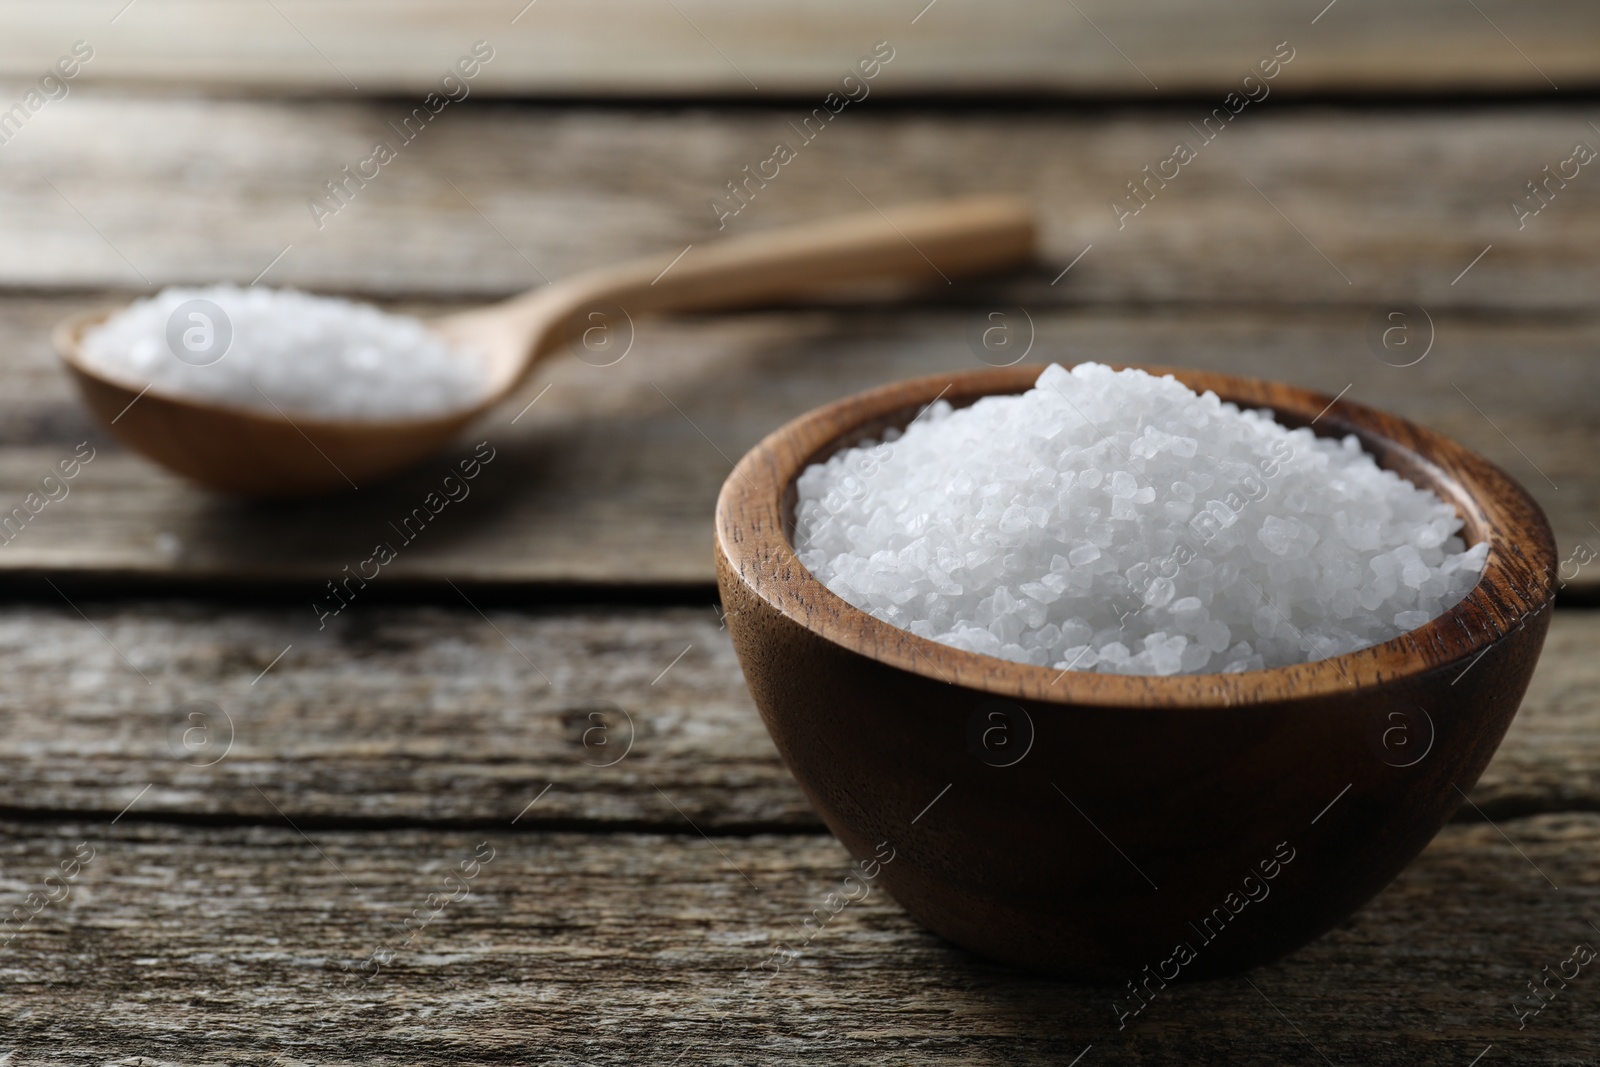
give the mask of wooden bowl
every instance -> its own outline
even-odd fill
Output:
[[[1060,671],[958,650],[879,621],[833,595],[800,564],[791,545],[797,476],[810,464],[907,422],[940,393],[958,408],[986,395],[1025,392],[1043,367],[1017,366],[894,383],[820,408],[778,429],[744,457],[722,488],[716,514],[716,557],[727,622],[751,692],[784,761],[833,832],[914,918],[957,944],[1002,961],[1082,981],[1130,982],[1146,999],[1168,981],[1232,973],[1281,956],[1324,932],[1371,898],[1421,851],[1462,802],[1497,748],[1525,692],[1548,628],[1557,556],[1548,521],[1528,494],[1500,469],[1438,434],[1370,408],[1286,385],[1188,370],[1147,368],[1246,407],[1272,409],[1281,423],[1333,437],[1354,433],[1378,462],[1457,507],[1468,544],[1490,543],[1484,576],[1466,598],[1439,618],[1394,640],[1335,658],[1256,672],[1155,677]],[[1120,994],[1118,1012],[1138,1009],[1132,987]]]

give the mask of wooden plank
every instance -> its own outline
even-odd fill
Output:
[[[896,378],[983,366],[967,335],[993,311],[1010,314],[1020,346],[1031,321],[1035,339],[1028,358],[1179,364],[1288,381],[1396,411],[1456,437],[1502,465],[1534,492],[1554,522],[1572,597],[1593,599],[1600,587],[1600,560],[1581,567],[1580,545],[1600,554],[1600,469],[1590,460],[1600,444],[1593,408],[1600,391],[1600,318],[1591,315],[1519,316],[1436,312],[1436,349],[1416,366],[1396,368],[1376,359],[1364,338],[1370,312],[1346,308],[1040,308],[1019,315],[1010,297],[966,305],[789,311],[639,324],[633,351],[615,366],[589,366],[566,352],[551,360],[525,391],[435,461],[393,482],[330,501],[269,508],[247,506],[193,490],[120,449],[89,422],[48,347],[48,328],[61,317],[112,297],[0,299],[0,502],[19,503],[43,473],[87,439],[98,452],[69,489],[0,549],[0,573],[37,574],[94,588],[132,580],[200,591],[225,580],[313,596],[387,538],[401,549],[374,587],[395,593],[454,582],[531,588],[675,586],[704,597],[713,580],[709,525],[717,491],[735,459],[768,432],[813,406]],[[486,438],[498,452],[471,492],[410,543],[401,544],[391,524],[413,511],[454,461]]]
[[[1557,611],[1541,659],[1522,706],[1499,751],[1471,795],[1478,812],[1461,812],[1466,819],[1485,814],[1494,818],[1539,811],[1600,810],[1600,666],[1593,653],[1600,644],[1600,613]],[[1463,686],[1470,682],[1470,672],[1458,681]]]
[[[471,609],[351,609],[320,632],[310,608],[245,611],[234,608],[117,609],[109,614],[88,606],[99,633],[69,608],[11,615],[2,656],[20,669],[6,673],[0,766],[0,809],[118,810],[147,783],[138,812],[255,820],[279,807],[304,826],[334,820],[500,823],[512,819],[547,788],[525,824],[685,825],[685,816],[708,828],[821,825],[777,758],[746,692],[730,643],[712,608],[524,615],[495,610],[488,621]]]
[[[724,833],[774,827],[814,830],[821,824],[778,759],[746,691],[735,656],[713,609],[517,611],[353,606],[320,632],[308,608],[81,605],[93,626],[64,603],[56,608],[7,608],[0,623],[0,812],[114,814],[138,796],[133,818],[274,821],[282,811],[301,825],[499,825],[525,812],[519,825],[683,828],[688,823]],[[1489,817],[1575,809],[1600,811],[1600,612],[1559,612],[1524,707],[1472,798]]]
[[[0,178],[0,287],[130,287],[221,278],[375,294],[496,296],[636,254],[679,250],[722,234],[756,230],[885,205],[966,192],[1013,191],[1031,198],[1042,216],[1044,266],[1009,290],[1020,303],[1140,302],[1385,304],[1411,301],[1429,308],[1589,310],[1600,276],[1600,260],[1585,235],[1600,228],[1600,178],[1569,160],[1576,142],[1600,146],[1582,106],[1356,110],[1249,104],[1209,146],[1195,131],[1221,100],[1154,110],[1023,110],[847,109],[805,143],[796,131],[808,108],[627,110],[466,104],[442,113],[360,188],[352,180],[337,215],[314,215],[308,204],[346,167],[357,167],[411,110],[405,102],[279,101],[109,94],[86,87],[42,111],[5,146]],[[1112,213],[1113,199],[1134,210],[1128,184],[1170,157],[1181,138],[1199,154],[1189,165],[1162,167],[1172,178],[1135,217]],[[1520,223],[1511,206],[1548,167],[1578,176],[1549,188],[1550,204]],[[741,171],[768,159],[781,140],[797,153],[763,188]],[[727,189],[734,179],[751,181],[745,208]],[[1070,274],[1051,284],[1091,244]]]
[[[188,829],[121,823],[3,825],[4,898],[19,904],[83,844],[69,896],[25,924],[0,954],[7,991],[7,1047],[21,1063],[308,1064],[490,1063],[1024,1063],[1281,1064],[1463,1065],[1487,1051],[1486,1063],[1592,1063],[1598,1009],[1587,968],[1519,1030],[1511,1002],[1597,936],[1591,924],[1600,904],[1600,815],[1559,815],[1489,826],[1450,826],[1386,892],[1340,927],[1287,959],[1241,977],[1165,988],[1120,1032],[1112,1005],[1121,991],[1047,982],[985,963],[918,929],[878,887],[831,918],[807,944],[800,924],[840,886],[850,860],[833,839],[819,836],[729,838],[484,832],[297,833],[290,828]],[[494,850],[435,916],[427,912],[447,873]],[[748,975],[778,949],[799,945],[798,956],[769,981]],[[415,937],[400,925],[418,909]]]
[[[1519,7],[1504,0],[1484,0],[1481,13],[1441,0],[1398,6],[1371,0],[1343,0],[1335,10],[1243,0],[1203,8],[1158,1],[1081,0],[1078,11],[1035,0],[975,4],[812,1],[801,15],[779,8],[720,0],[682,0],[667,6],[620,0],[539,3],[435,2],[315,4],[312,0],[284,0],[269,6],[196,0],[143,0],[135,11],[119,12],[126,0],[68,0],[7,11],[0,50],[0,76],[35,77],[74,39],[87,38],[98,49],[83,78],[330,92],[424,92],[474,39],[490,40],[497,51],[479,86],[490,93],[610,96],[738,96],[825,92],[874,41],[891,39],[902,52],[882,90],[894,94],[996,92],[1158,95],[1226,91],[1275,43],[1288,37],[1303,52],[1295,71],[1302,89],[1314,91],[1452,91],[1578,89],[1595,84],[1600,24],[1591,6],[1569,1]]]

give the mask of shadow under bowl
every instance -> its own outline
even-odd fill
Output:
[[[907,423],[939,394],[956,406],[1030,389],[1042,366],[1019,366],[898,382],[816,409],[777,430],[744,456],[721,490],[716,513],[716,559],[728,627],[754,699],[785,763],[832,831],[915,919],[953,942],[1000,961],[1080,981],[1157,983],[1237,972],[1284,955],[1342,921],[1391,881],[1449,819],[1489,762],[1518,708],[1543,645],[1554,595],[1555,545],[1546,517],[1526,492],[1501,470],[1447,438],[1377,410],[1282,384],[1180,369],[1144,368],[1248,408],[1270,408],[1282,424],[1336,437],[1354,433],[1382,467],[1434,492],[1458,510],[1467,544],[1489,542],[1487,565],[1478,586],[1442,616],[1393,640],[1335,658],[1253,672],[1152,677],[1060,671],[958,650],[877,620],[832,594],[799,562],[791,545],[797,477],[808,465]]]

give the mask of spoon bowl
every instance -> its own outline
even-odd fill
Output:
[[[491,406],[491,402],[429,418],[378,422],[347,422],[286,415],[122,383],[86,366],[77,358],[83,335],[120,309],[108,308],[72,317],[55,328],[54,343],[87,406],[100,422],[128,446],[183,477],[212,489],[260,499],[306,497],[349,491],[410,466],[442,448]]]
[[[1027,205],[1010,197],[977,197],[907,206],[827,222],[718,241],[589,272],[499,303],[435,319],[428,324],[444,341],[481,352],[488,382],[480,402],[437,415],[388,420],[320,418],[213,401],[106,375],[82,359],[82,338],[118,309],[104,309],[70,318],[55,329],[53,343],[92,412],[124,444],[190,480],[219,491],[259,498],[290,498],[348,491],[400,471],[440,449],[519,388],[540,359],[621,313],[630,318],[661,312],[698,311],[745,306],[872,278],[921,283],[1019,265],[1033,257],[1035,226]]]

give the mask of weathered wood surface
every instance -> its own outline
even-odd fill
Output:
[[[99,451],[70,488],[0,548],[6,593],[53,599],[0,606],[0,913],[24,904],[80,840],[97,849],[70,892],[0,946],[0,1063],[823,1063],[1595,1063],[1597,1011],[1589,968],[1520,1031],[1510,1004],[1580,941],[1600,942],[1600,616],[1563,610],[1519,718],[1459,821],[1366,910],[1298,955],[1243,978],[1168,991],[1120,1033],[1109,993],[1041,982],[987,965],[916,929],[881,891],[843,911],[770,985],[745,980],[839,884],[848,864],[775,758],[709,600],[711,503],[732,459],[778,423],[823,401],[898,377],[979,364],[967,333],[996,310],[1032,324],[1032,358],[1176,363],[1292,381],[1390,409],[1461,438],[1527,483],[1554,518],[1563,555],[1600,544],[1595,293],[1600,186],[1587,166],[1519,229],[1510,201],[1600,133],[1579,103],[1367,109],[1281,103],[1299,94],[1592,89],[1600,53],[1600,10],[1568,2],[1226,4],[827,5],[794,11],[705,0],[656,5],[469,0],[442,26],[420,5],[70,1],[0,15],[0,111],[77,37],[97,47],[80,80],[0,146],[0,514],[84,440]],[[447,460],[339,502],[254,508],[193,492],[119,449],[88,422],[47,348],[52,322],[175,281],[257,279],[449,309],[622,258],[714,239],[716,198],[878,39],[898,50],[871,88],[726,224],[735,233],[932,196],[1002,188],[1031,196],[1045,223],[1040,269],[880,308],[830,305],[640,325],[628,359],[601,369],[564,354],[471,439],[494,441],[497,460],[353,605],[320,629],[311,600],[435,487]],[[404,116],[441,69],[480,37],[498,50],[474,86],[319,229],[306,203]],[[1282,77],[1120,230],[1108,202],[1162,158],[1279,39],[1297,48]],[[1374,312],[1422,303],[1438,336],[1421,364],[1385,367],[1365,339]],[[562,107],[483,102],[493,94],[784,97],[772,107]],[[1138,100],[1142,109],[891,104],[888,97],[1037,90]],[[97,602],[90,594],[138,585],[158,594],[247,586],[283,597],[284,606]],[[485,839],[496,857],[414,941],[397,929]],[[703,608],[509,608],[563,588],[615,598],[708,597]],[[219,99],[124,89],[130,81],[272,86],[323,99]],[[343,978],[385,947],[396,952],[371,982]],[[1577,601],[1600,593],[1600,562],[1571,579]],[[378,605],[426,593],[451,607]]]
[[[1276,96],[1246,107],[1207,145],[1195,130],[1222,98],[1155,109],[951,109],[850,105],[805,143],[796,129],[809,107],[629,109],[482,104],[472,99],[444,111],[360,188],[352,179],[338,214],[316,218],[307,203],[366,158],[411,110],[406,101],[286,101],[113,94],[85,87],[46,107],[0,150],[0,288],[121,287],[228,279],[376,294],[500,295],[639,253],[674,252],[718,235],[718,213],[739,207],[727,185],[771,157],[779,140],[797,152],[763,187],[750,177],[749,201],[721,232],[752,231],[885,205],[969,192],[1019,192],[1035,203],[1043,221],[1043,266],[1002,290],[1019,303],[1200,302],[1208,305],[1419,302],[1434,312],[1444,308],[1590,311],[1600,263],[1588,235],[1600,228],[1600,175],[1568,161],[1577,142],[1600,147],[1590,110],[1578,105],[1387,109],[1280,106]],[[1197,151],[1135,216],[1118,222],[1109,204],[1169,157],[1180,138]],[[1519,224],[1512,198],[1539,205],[1526,186],[1548,167],[1576,177],[1551,179],[1548,205]],[[1049,284],[1090,244],[1094,248],[1056,285]]]
[[[353,607],[319,633],[309,606],[266,609],[81,605],[92,625],[65,604],[52,608],[8,608],[0,620],[0,811],[42,819],[61,813],[113,815],[137,797],[133,817],[270,822],[279,810],[303,825],[498,825],[543,795],[520,823],[537,826],[703,828],[727,834],[765,828],[819,829],[821,824],[780,762],[748,696],[736,659],[713,609],[518,611],[489,608],[487,620],[471,609]],[[1491,818],[1600,807],[1600,613],[1559,611],[1529,694],[1497,757],[1471,796]]]
[[[1568,0],[1529,6],[1483,0],[1480,11],[1446,0],[1400,5],[1364,0],[1286,5],[1250,0],[1198,6],[1161,0],[1084,0],[1073,6],[1021,0],[992,3],[813,0],[798,8],[709,0],[676,0],[672,5],[620,0],[339,3],[282,0],[270,5],[179,0],[144,0],[124,13],[128,0],[58,0],[48,5],[12,5],[0,40],[0,75],[35,77],[74,39],[89,39],[98,51],[84,78],[331,92],[424,92],[474,39],[490,40],[497,56],[481,77],[481,92],[603,96],[754,95],[825,92],[872,42],[889,38],[903,51],[885,93],[1046,92],[1143,96],[1227,90],[1269,44],[1288,37],[1305,51],[1299,82],[1305,91],[1448,91],[1580,89],[1595,84],[1600,25],[1592,6]]]
[[[1530,489],[1553,519],[1571,596],[1592,598],[1600,587],[1600,560],[1579,567],[1581,545],[1600,555],[1600,424],[1593,415],[1600,393],[1600,318],[1590,315],[1478,315],[1437,312],[1434,350],[1416,366],[1397,368],[1378,361],[1364,339],[1370,312],[1354,308],[1032,308],[1024,317],[1007,298],[964,306],[786,311],[639,324],[633,350],[616,365],[597,368],[561,351],[539,370],[529,387],[450,451],[397,480],[329,501],[270,508],[241,504],[194,490],[118,447],[93,425],[48,346],[48,330],[60,317],[112,299],[111,295],[0,300],[0,514],[19,504],[43,473],[87,439],[98,450],[62,500],[49,504],[0,550],[0,573],[34,573],[98,588],[130,578],[193,589],[220,579],[293,586],[307,597],[369,556],[377,539],[394,541],[400,555],[374,583],[377,593],[431,585],[454,597],[444,582],[532,587],[709,587],[713,580],[710,535],[714,498],[734,459],[776,426],[818,404],[902,377],[982,366],[968,338],[992,311],[1008,314],[1019,347],[1033,330],[1030,359],[1178,364],[1287,381],[1379,406],[1441,430],[1489,456]],[[390,526],[419,506],[455,459],[486,438],[498,452],[465,501],[451,505],[410,544],[401,544]]]
[[[287,826],[187,829],[135,823],[0,824],[6,905],[21,904],[80,843],[92,860],[75,873],[68,898],[46,908],[0,950],[6,1020],[3,1048],[20,1064],[397,1064],[414,1062],[604,1064],[992,1063],[1245,1065],[1324,1064],[1419,1065],[1518,1064],[1594,1063],[1598,1011],[1591,963],[1520,1029],[1511,1005],[1583,943],[1598,942],[1600,817],[1589,813],[1446,828],[1417,862],[1355,917],[1287,959],[1240,977],[1165,989],[1119,1032],[1113,990],[1045,982],[987,964],[916,928],[879,887],[832,917],[808,943],[801,924],[841,886],[850,859],[832,838],[808,835],[733,838],[430,831],[297,833]],[[493,849],[492,858],[423,926],[447,873]],[[799,954],[770,980],[751,976],[778,948]]]

